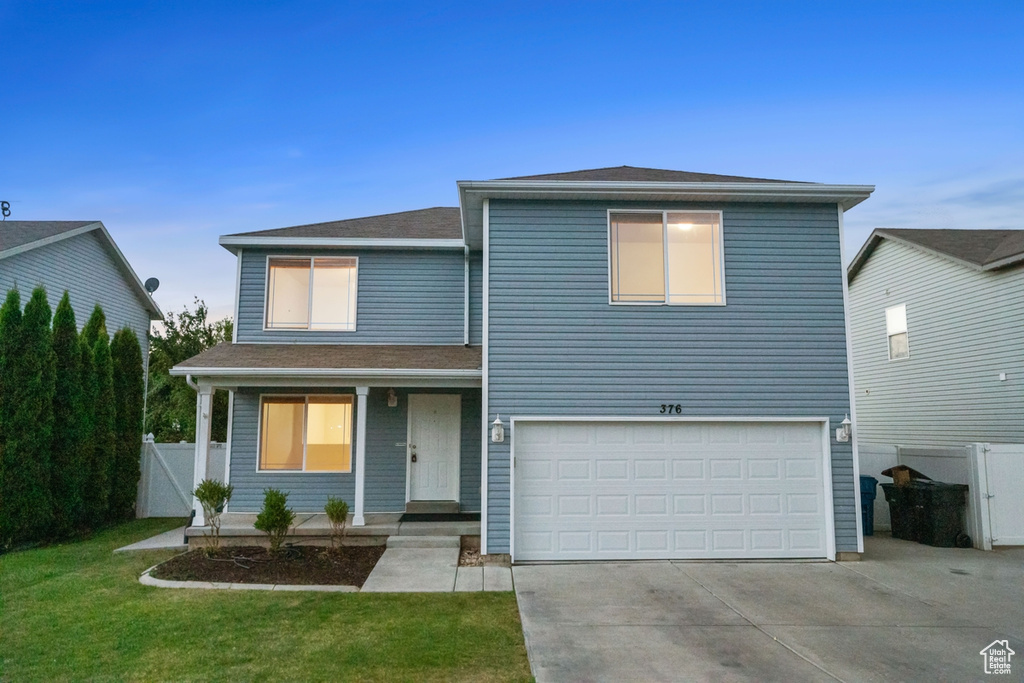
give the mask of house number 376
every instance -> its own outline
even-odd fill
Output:
[[[660,414],[682,414],[682,408],[681,404],[661,404]]]

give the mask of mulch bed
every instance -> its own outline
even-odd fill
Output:
[[[263,547],[222,547],[208,555],[206,549],[198,549],[177,556],[157,566],[150,574],[156,578],[168,580],[243,583],[309,585],[352,585],[361,587],[384,552],[385,546],[343,546],[338,549],[312,546],[295,546],[282,548],[276,557]]]

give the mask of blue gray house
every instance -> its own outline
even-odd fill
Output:
[[[0,294],[16,287],[21,291],[23,302],[37,285],[46,287],[51,306],[55,308],[66,289],[80,328],[85,324],[95,305],[100,305],[105,313],[110,333],[127,326],[134,331],[142,347],[143,359],[148,359],[150,321],[164,319],[161,311],[101,222],[97,221],[2,221],[0,225]]]
[[[285,489],[296,511],[320,512],[328,495],[342,496],[350,503],[356,528],[432,501],[479,514],[484,553],[512,555],[512,561],[695,558],[830,558],[861,552],[855,443],[839,426],[852,409],[842,242],[843,213],[871,195],[872,186],[803,183],[626,167],[504,179],[458,182],[459,206],[222,236],[220,243],[238,257],[235,338],[175,367],[198,388],[197,462],[205,462],[212,392],[230,390],[229,478],[235,489],[231,513],[258,511],[266,486]]]

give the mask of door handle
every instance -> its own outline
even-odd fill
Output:
[[[417,457],[415,453],[414,452],[411,456],[411,462],[415,463],[416,461],[417,463]]]

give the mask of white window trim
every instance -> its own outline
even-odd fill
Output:
[[[724,235],[723,212],[719,210],[661,209],[608,208],[606,213],[607,267],[608,295],[608,304],[614,306],[662,306],[685,307],[718,307],[726,305],[725,269],[724,264]],[[666,213],[675,212],[718,215],[719,270],[721,283],[721,302],[715,303],[669,303],[667,233],[665,227]],[[665,262],[666,293],[664,302],[634,302],[614,301],[612,287],[612,262],[611,213],[642,213],[663,214],[663,251]]]
[[[263,316],[263,331],[273,334],[280,333],[316,333],[341,334],[357,332],[358,310],[359,276],[359,257],[344,255],[323,255],[317,256],[305,255],[267,254],[265,262]],[[352,329],[341,329],[327,330],[310,328],[312,315],[313,285],[313,278],[316,258],[350,258],[356,261],[355,296],[353,302],[354,314]],[[310,287],[307,305],[307,316],[310,321],[305,328],[272,328],[268,327],[269,317],[269,275],[270,263],[271,259],[310,259]]]
[[[351,474],[353,470],[355,439],[354,424],[350,431],[352,442],[350,446],[349,468],[345,470],[307,470],[306,465],[308,406],[311,398],[348,396],[352,399],[352,419],[355,420],[356,402],[356,394],[260,394],[257,439],[256,461],[255,468],[258,475],[272,475],[281,474],[292,475],[315,474]],[[304,398],[302,433],[303,455],[302,469],[296,470],[274,469],[261,469],[264,410],[264,405],[267,400]]]
[[[904,311],[905,328],[902,332],[898,332],[890,334],[888,327],[888,315],[886,315],[886,339],[885,337],[887,357],[890,362],[895,362],[907,360],[911,359],[911,352],[909,344],[909,320],[907,320],[906,308],[906,304],[898,304],[898,305],[887,307],[885,313],[893,309],[903,307]],[[891,349],[891,338],[898,334],[905,334],[907,341],[907,356],[893,357]]]

